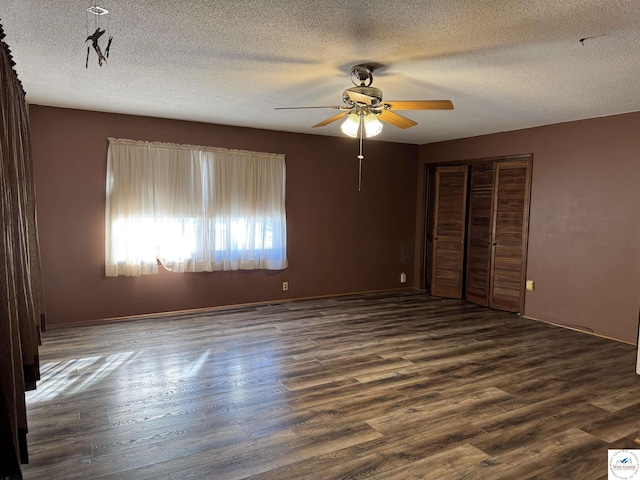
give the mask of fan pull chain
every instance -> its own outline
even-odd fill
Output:
[[[358,185],[358,191],[361,192],[362,176],[362,161],[364,157],[362,153],[363,147],[363,122],[362,117],[360,117],[359,132],[359,154],[357,158],[359,159]]]

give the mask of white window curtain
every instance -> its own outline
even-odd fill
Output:
[[[285,155],[193,146],[143,142],[109,138],[107,162],[106,209],[106,276],[158,274],[158,260],[168,270],[176,272],[192,272],[225,270],[286,269]]]

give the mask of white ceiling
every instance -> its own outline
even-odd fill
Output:
[[[418,144],[640,110],[640,3],[636,0],[375,0],[360,1],[319,0],[102,0],[1,0],[0,19],[29,103],[327,135],[340,135],[339,121],[322,128],[309,127],[335,114],[331,109],[274,110],[274,107],[341,105],[343,89],[352,86],[349,76],[352,65],[372,62],[383,66],[374,73],[373,85],[383,90],[385,100],[451,99],[456,110],[399,112],[420,124],[405,131],[386,124],[380,140]],[[109,32],[114,38],[107,66],[99,67],[93,50],[85,70],[87,32],[94,33],[96,16],[85,14],[85,8],[96,3],[109,9]],[[105,48],[106,34],[99,43]]]

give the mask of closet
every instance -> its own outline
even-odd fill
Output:
[[[465,299],[470,302],[497,309],[515,312],[523,312],[531,177],[531,155],[474,161],[465,164],[452,166],[436,166],[428,168],[426,200],[425,287],[433,296]]]

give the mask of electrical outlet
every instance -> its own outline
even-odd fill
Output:
[[[286,281],[282,283],[282,290],[284,291],[288,291],[289,287],[288,282],[287,283]]]
[[[405,283],[407,282],[407,278],[406,273],[404,273],[404,272],[400,274],[400,281],[401,283]]]

